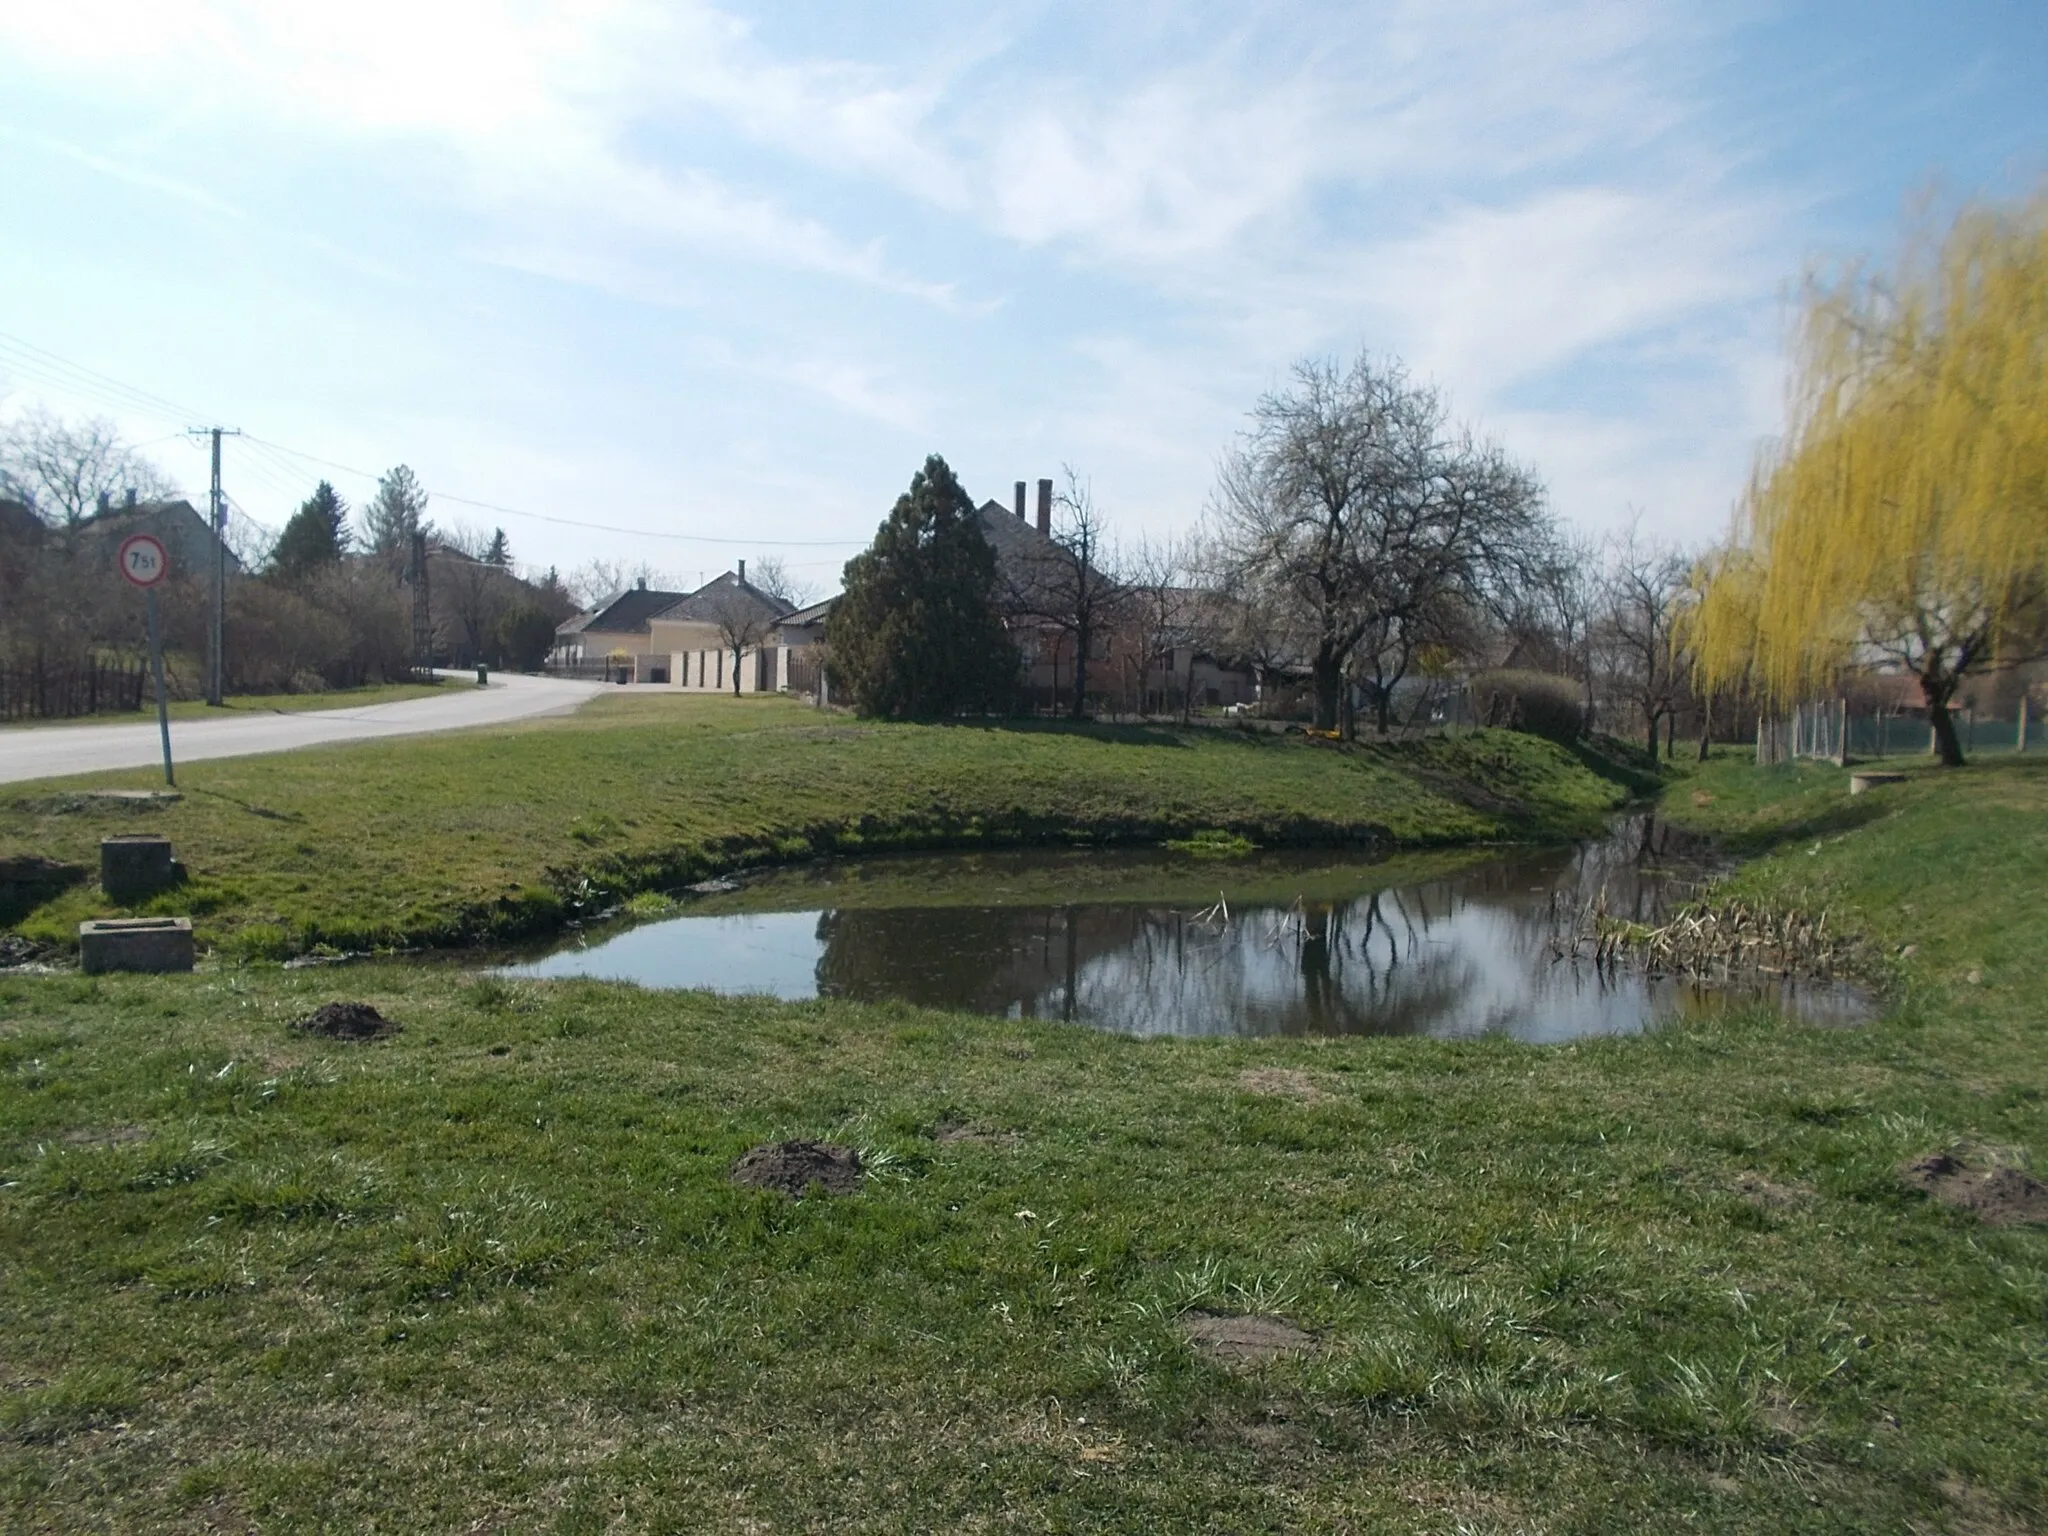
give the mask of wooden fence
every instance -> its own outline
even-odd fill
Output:
[[[0,720],[79,717],[98,713],[129,712],[141,710],[148,696],[147,665],[139,659],[127,662],[85,657],[56,662],[40,655],[0,659]]]

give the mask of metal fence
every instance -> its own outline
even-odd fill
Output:
[[[1838,698],[1799,705],[1787,716],[1759,720],[1756,748],[1757,762],[1765,764],[1803,758],[1836,761],[1930,755],[1934,749],[1934,732],[1923,712],[1889,708],[1859,708]],[[2039,749],[2048,743],[2048,728],[2023,694],[2008,711],[1992,711],[1966,707],[1951,712],[1960,747],[1966,756]]]

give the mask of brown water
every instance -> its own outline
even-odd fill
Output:
[[[1607,837],[1572,848],[1365,862],[1340,853],[1262,855],[1219,862],[1166,851],[1025,852],[882,859],[823,865],[761,878],[737,892],[695,899],[687,915],[591,934],[509,972],[534,977],[597,976],[653,986],[806,998],[890,999],[999,1016],[1046,1018],[1131,1033],[1206,1036],[1409,1034],[1455,1037],[1497,1033],[1535,1042],[1635,1032],[1677,1015],[1765,1002],[1811,1023],[1852,1024],[1870,1017],[1871,999],[1850,986],[1750,978],[1711,986],[1573,959],[1557,941],[1589,903],[1616,915],[1658,922],[1713,869],[1702,848],[1648,817],[1627,817]]]

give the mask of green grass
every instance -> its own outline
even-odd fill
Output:
[[[362,708],[443,694],[449,689],[474,685],[458,680],[441,683],[393,683],[309,693],[225,696],[220,706],[210,706],[202,700],[181,700],[169,703],[167,712],[174,721],[224,718],[239,713],[290,713]],[[154,723],[156,719],[153,695],[147,695],[141,712],[104,713],[56,720],[20,721],[0,726],[6,731],[98,725]]]
[[[2048,990],[2048,763],[2008,759],[1850,801],[1840,772],[1712,763],[1669,799],[1757,856],[1738,883],[1759,900],[1822,900],[1896,961],[1894,1010],[1868,1030],[1800,1030],[1761,1012],[1565,1047],[1412,1040],[1138,1042],[1049,1026],[829,1002],[798,1004],[468,978],[447,968],[218,969],[183,978],[0,977],[0,1523],[20,1530],[1461,1531],[2022,1532],[2048,1516],[2048,1231],[1985,1228],[1902,1187],[1901,1160],[1962,1141],[2038,1166],[2048,1122],[2040,1000]],[[857,1197],[789,1203],[729,1186],[729,1163],[758,1140],[823,1135],[865,1148],[879,1172]],[[1180,1339],[1187,1309],[1282,1311],[1317,1332],[1315,1353],[1250,1370],[1211,1364]],[[369,999],[406,1028],[369,1047],[307,1040],[287,1021],[336,996]]]
[[[202,941],[243,955],[278,956],[309,949],[471,943],[543,932],[625,897],[750,864],[914,848],[1162,842],[1204,831],[1242,837],[1263,847],[1316,843],[1430,845],[1586,832],[1638,782],[1633,769],[1502,731],[1387,748],[1343,748],[1218,729],[856,724],[779,700],[666,697],[602,697],[574,716],[514,726],[190,764],[181,773],[182,802],[139,810],[64,794],[86,779],[17,786],[0,803],[0,853],[35,853],[95,871],[98,840],[112,831],[163,830],[194,878],[151,909],[193,914]],[[29,934],[68,945],[78,920],[115,913],[89,881],[12,918]],[[147,771],[94,776],[93,785],[148,785]]]

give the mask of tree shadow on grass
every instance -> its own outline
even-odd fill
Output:
[[[956,729],[973,729],[1031,735],[1073,736],[1128,746],[1186,748],[1192,745],[1185,732],[1175,727],[1153,724],[1113,724],[1088,720],[1022,719],[991,719],[982,720],[958,720],[944,723]],[[1233,733],[1218,732],[1223,737]]]
[[[282,812],[215,790],[200,788],[187,788],[187,794],[223,801],[261,819],[286,822],[300,822],[304,820],[303,814],[296,812]]]
[[[1808,814],[1783,822],[1726,833],[1716,839],[1727,852],[1744,857],[1757,857],[1794,843],[1822,839],[1855,830],[1887,814],[1891,807],[1880,796],[1872,795],[1826,802]]]

